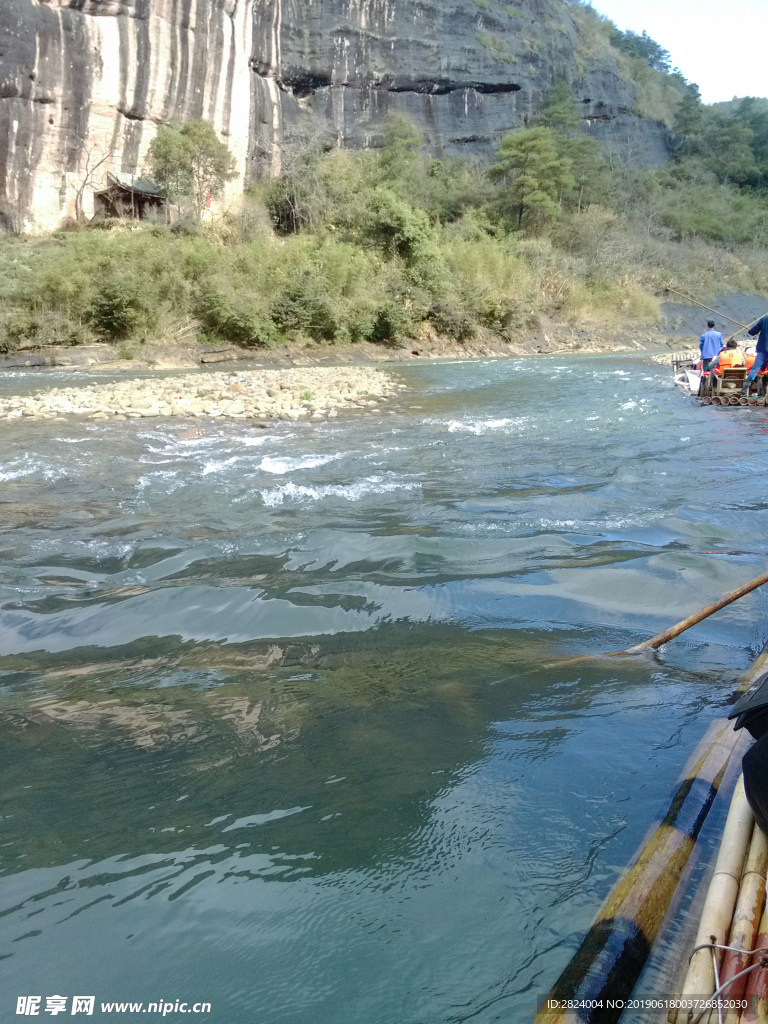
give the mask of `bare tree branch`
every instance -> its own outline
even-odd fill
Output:
[[[95,192],[104,182],[103,176],[99,173],[104,166],[115,157],[115,144],[107,143],[104,139],[87,142],[79,135],[78,140],[82,142],[81,151],[84,156],[84,163],[79,178],[79,183],[75,188],[75,215],[78,223],[82,223],[85,218],[84,213],[84,200],[87,190],[91,187]]]

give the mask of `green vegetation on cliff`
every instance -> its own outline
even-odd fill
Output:
[[[413,125],[403,117],[389,118],[384,149],[357,153],[330,148],[323,138],[300,140],[284,153],[283,176],[255,184],[229,211],[200,226],[202,188],[188,188],[195,215],[171,227],[100,222],[42,239],[7,239],[0,247],[0,351],[52,343],[77,344],[94,339],[115,340],[127,354],[149,339],[172,341],[198,334],[210,341],[267,347],[300,337],[322,343],[366,340],[387,345],[421,333],[429,323],[438,333],[462,340],[485,331],[511,338],[552,322],[608,330],[655,321],[659,297],[667,283],[703,295],[718,290],[768,291],[768,113],[747,99],[726,115],[701,106],[695,88],[686,84],[677,112],[678,158],[664,170],[642,172],[619,164],[580,132],[578,112],[566,83],[557,83],[535,125],[505,136],[490,167],[424,157]],[[174,180],[174,139],[168,135],[153,155],[168,183]]]
[[[665,123],[668,128],[672,128],[676,110],[686,90],[686,79],[676,70],[669,72],[671,61],[669,53],[644,33],[621,32],[611,20],[597,12],[589,3],[575,0],[569,4],[577,30],[574,71],[576,79],[583,76],[592,62],[599,60],[613,62],[619,75],[631,83],[635,90],[634,113]]]

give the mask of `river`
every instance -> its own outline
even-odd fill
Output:
[[[0,760],[0,946],[4,1020],[14,1014],[17,995],[94,995],[98,1018],[102,1002],[210,1002],[212,1024],[429,1024],[526,1020],[568,959],[710,721],[730,699],[734,679],[767,640],[765,596],[756,592],[678,639],[656,660],[546,668],[558,658],[622,647],[653,634],[764,569],[768,538],[768,410],[700,408],[664,383],[648,391],[667,371],[646,359],[622,356],[396,365],[391,372],[409,386],[384,411],[260,430],[224,423],[195,426],[167,421],[4,425],[0,464]],[[0,376],[3,394],[84,380],[81,374]]]

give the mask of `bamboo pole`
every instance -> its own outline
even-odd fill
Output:
[[[757,969],[749,975],[745,994],[748,1002],[748,1007],[743,1012],[741,1018],[742,1024],[764,1024],[768,1019],[768,967],[763,966]],[[764,907],[754,948],[768,947],[768,911]]]
[[[691,298],[668,286],[664,289],[685,299],[686,301],[705,309],[736,325],[741,329],[748,329],[747,326],[721,313],[721,312]]]
[[[747,583],[730,592],[717,601],[710,604],[689,616],[669,629],[637,645],[620,651],[608,652],[611,656],[622,654],[635,653],[651,649],[656,649],[711,615],[768,582],[768,571],[754,578]]]
[[[757,324],[763,318],[760,317],[752,323],[746,328],[742,327],[733,334],[725,341],[726,346],[728,342],[736,338],[738,334],[740,334],[743,329],[749,330]],[[767,313],[763,315],[768,315]]]
[[[727,320],[729,324],[734,324],[738,327],[740,331],[747,331],[750,329],[746,325],[734,320],[732,316],[727,316],[718,309],[713,309],[712,306],[707,306],[702,302],[698,302],[688,295],[684,295],[668,285],[665,289],[666,292],[672,292],[676,295],[678,295],[687,302],[692,302],[694,306],[699,306],[703,309],[709,309],[710,312]],[[736,330],[736,335],[740,332]]]
[[[728,940],[728,945],[739,949],[752,950],[756,948],[755,941],[765,897],[766,873],[768,866],[768,839],[759,827],[755,825],[743,872],[741,884]],[[725,953],[719,978],[722,985],[753,963],[750,954],[740,954],[732,950]],[[749,976],[742,976],[731,983],[723,993],[725,1000],[741,999],[745,992]],[[738,1024],[740,1013],[737,1009],[728,1009],[725,1018],[725,1024]]]
[[[653,384],[649,387],[641,392],[640,395],[641,396],[645,394],[649,391],[656,387],[661,383],[670,380],[674,380],[674,374],[672,374],[659,379]]]
[[[744,861],[754,824],[754,819],[746,798],[743,777],[741,775],[735,789],[726,823],[714,872],[706,897],[694,946],[712,943],[721,945],[725,944],[741,882]],[[712,954],[710,948],[702,948],[693,954],[681,993],[680,1000],[707,998],[716,990]],[[685,1011],[672,1011],[669,1016],[671,1024],[682,1020],[689,1024],[698,1014],[696,1009]],[[717,951],[718,964],[722,959],[722,951]]]
[[[664,291],[671,292],[685,299],[686,301],[705,309],[738,326],[740,328],[725,341],[727,342],[734,339],[743,330],[749,330],[757,324],[762,317],[758,318],[749,325],[744,325],[723,314],[719,311],[705,305],[692,298],[681,293],[675,289],[667,286]]]
[[[594,660],[603,657],[614,657],[637,654],[656,649],[713,614],[768,582],[768,570],[718,600],[708,605],[661,633],[647,640],[629,648],[592,655],[582,655],[541,666],[546,669],[558,668]]]

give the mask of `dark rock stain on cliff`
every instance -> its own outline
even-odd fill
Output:
[[[61,129],[67,154],[66,169],[71,172],[76,169],[80,151],[86,136],[92,92],[90,53],[86,28],[82,18],[70,10],[62,10],[57,42],[60,49],[62,84],[62,120]]]
[[[169,74],[167,79],[161,117],[167,121],[174,106],[179,72],[179,0],[170,0],[170,18],[167,31],[169,36]]]
[[[135,27],[131,26],[135,35],[136,61],[134,75],[133,94],[129,102],[126,94],[126,102],[120,111],[128,121],[124,128],[124,137],[122,159],[122,171],[126,173],[135,173],[138,167],[139,156],[146,114],[151,70],[151,47],[149,21],[151,0],[135,0],[136,6],[134,17]]]
[[[229,19],[230,51],[228,62],[222,113],[222,120],[225,125],[229,127],[231,123],[233,93],[236,68],[236,29],[234,19],[231,15]]]
[[[197,0],[196,19],[196,30],[194,34],[194,47],[192,56],[191,73],[187,85],[188,94],[191,101],[185,107],[189,112],[188,116],[192,118],[199,118],[204,116],[204,84],[206,80],[208,67],[208,44],[207,31],[211,16],[210,7],[210,0]]]
[[[179,10],[180,16],[179,20],[178,49],[177,57],[178,61],[178,72],[176,93],[173,104],[173,114],[183,109],[189,75],[189,53],[188,46],[191,9],[193,0],[181,0]]]

